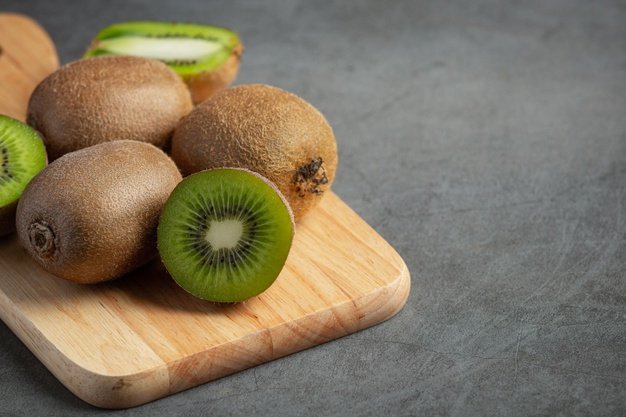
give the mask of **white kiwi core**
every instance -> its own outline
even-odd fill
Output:
[[[244,225],[240,220],[232,219],[226,219],[221,221],[211,220],[205,236],[206,241],[209,243],[214,250],[225,248],[226,249],[231,249],[237,246],[244,232]]]
[[[198,60],[208,57],[222,48],[220,43],[204,39],[180,37],[178,38],[155,38],[136,36],[124,36],[100,41],[100,47],[105,48],[109,51],[117,54],[130,55],[163,60]]]

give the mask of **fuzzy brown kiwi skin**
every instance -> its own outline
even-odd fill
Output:
[[[243,46],[240,42],[234,49],[232,53],[225,62],[216,69],[210,71],[206,71],[197,75],[183,77],[190,91],[194,104],[199,104],[227,87],[234,81],[237,76],[239,70],[241,58],[244,50]]]
[[[131,56],[102,56],[73,62],[62,67],[50,75],[37,86],[30,98],[27,119],[28,124],[40,131],[43,136],[50,161],[70,152],[100,143],[122,139],[127,139],[147,142],[160,147],[166,146],[177,124],[193,107],[189,91],[179,76],[165,64],[155,60]]]
[[[338,161],[336,141],[332,129],[322,114],[307,102],[293,94],[275,87],[261,84],[248,84],[225,89],[197,107],[181,121],[174,134],[172,141],[172,157],[185,176],[206,169],[229,167],[240,167],[259,173],[275,184],[289,202],[296,221],[300,221],[320,200],[330,188],[334,179]]]
[[[152,145],[134,141],[123,140],[105,143],[67,154],[48,165],[27,187],[18,203],[16,219],[19,242],[42,267],[56,276],[79,283],[95,283],[116,278],[146,263],[156,255],[156,233],[159,216],[168,197],[182,177],[174,163],[163,151]]]

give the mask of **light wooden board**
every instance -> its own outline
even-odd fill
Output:
[[[41,26],[31,19],[22,15],[10,13],[0,13],[0,113],[19,119],[24,120],[26,113],[27,103],[31,93],[39,82],[58,67],[58,58],[53,43]]]
[[[83,286],[58,279],[39,268],[11,236],[0,240],[0,317],[61,382],[83,400],[100,407],[119,408],[135,406],[351,333],[385,320],[400,310],[409,296],[410,278],[406,265],[394,249],[333,193],[327,193],[319,206],[298,225],[294,243],[285,267],[273,286],[261,295],[243,303],[232,305],[217,305],[194,298],[176,286],[158,260],[116,281],[94,286]],[[28,23],[18,27],[31,31],[36,27]],[[13,97],[25,106],[27,97]],[[0,95],[0,110],[8,103]],[[3,89],[7,80],[0,77],[0,85]],[[17,115],[23,114],[24,108],[16,108]]]

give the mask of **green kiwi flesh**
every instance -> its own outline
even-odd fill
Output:
[[[18,200],[31,179],[45,167],[47,162],[46,151],[42,140],[36,131],[24,123],[4,115],[0,115],[0,236],[6,235],[15,230],[15,211]]]
[[[291,246],[294,233],[293,215],[286,200],[274,185],[262,176],[247,170],[225,168],[204,171],[188,176],[174,189],[162,212],[158,229],[158,250],[165,267],[176,282],[186,291],[200,298],[216,302],[239,302],[259,294],[268,288],[277,278],[285,263]]]
[[[228,29],[214,26],[185,23],[177,23],[144,21],[113,24],[99,32],[84,57],[91,57],[99,55],[134,55],[163,61],[183,77],[196,75],[208,70],[214,69],[225,63],[230,56],[240,47],[240,41],[236,33]]]

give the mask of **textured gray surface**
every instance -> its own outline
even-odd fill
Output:
[[[582,415],[617,416],[626,414],[626,8],[622,1],[534,1],[528,2],[466,1],[240,2],[195,0],[180,6],[173,1],[92,1],[84,2],[3,0],[0,8],[25,12],[37,18],[55,38],[63,63],[78,57],[96,30],[115,21],[143,18],[214,22],[240,31],[247,48],[238,82],[265,82],[295,91],[323,110],[337,132],[341,159],[335,190],[403,255],[412,274],[412,291],[406,306],[395,318],[376,327],[117,415],[306,415],[569,416]],[[73,397],[36,359],[5,326],[0,323],[0,415],[107,415]]]

